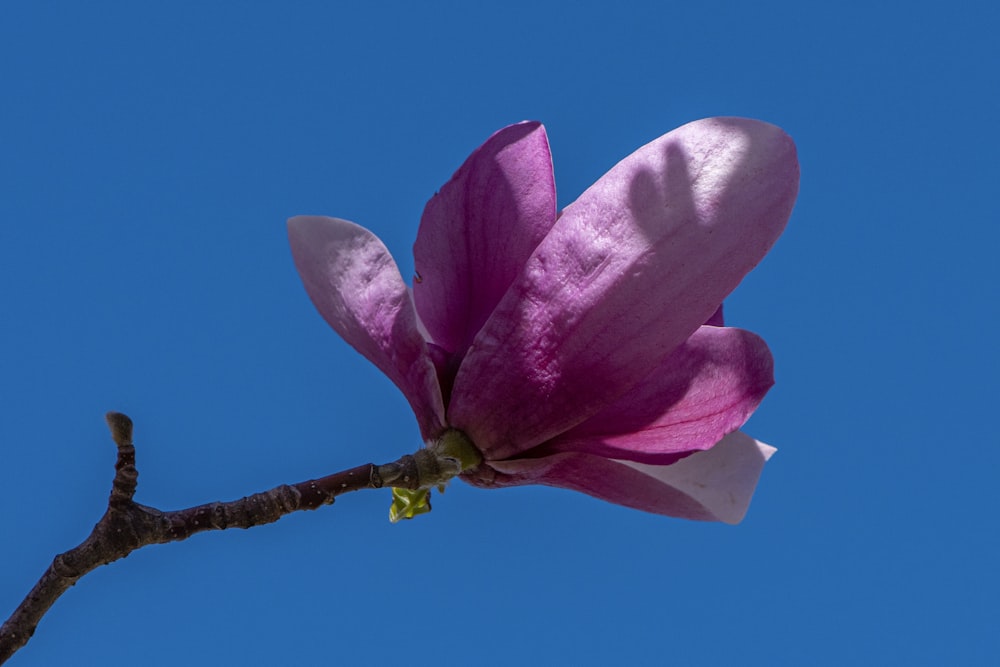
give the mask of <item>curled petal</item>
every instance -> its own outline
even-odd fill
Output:
[[[618,164],[562,213],[473,342],[457,374],[449,414],[450,422],[470,435],[488,459],[510,458],[569,429],[618,399],[711,317],[723,300],[775,242],[790,214],[798,188],[798,166],[793,141],[777,127],[748,119],[718,118],[690,123],[650,143]]]
[[[538,122],[524,122],[499,130],[475,151],[425,207],[414,248],[415,268],[414,298],[420,317],[436,344],[457,355],[464,352],[505,293],[536,246],[548,232],[555,219],[555,188],[549,146],[544,128]]]
[[[385,246],[369,231],[353,223],[340,219],[300,215],[288,221],[289,238],[295,263],[307,292],[320,314],[341,337],[373,363],[397,385],[412,405],[425,440],[434,437],[444,428],[444,409],[435,369],[421,334],[412,301],[395,263]]]
[[[545,454],[566,451],[589,453],[613,459],[623,459],[650,464],[670,464],[694,451],[708,449],[745,423],[773,384],[773,360],[765,342],[757,335],[741,329],[703,326],[671,354],[649,375],[610,406],[540,448]]]
[[[627,461],[616,461],[589,454],[563,453],[536,459],[516,459],[485,464],[464,478],[471,484],[488,488],[534,484],[541,484],[579,491],[603,500],[649,512],[687,519],[739,523],[745,515],[764,464],[776,450],[738,431],[728,435],[711,449],[693,454],[670,465],[657,466]]]

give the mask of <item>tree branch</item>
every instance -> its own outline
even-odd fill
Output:
[[[215,502],[175,511],[163,511],[133,502],[138,474],[135,463],[135,448],[132,441],[132,420],[124,414],[112,412],[105,416],[119,453],[107,510],[84,543],[57,556],[30,592],[0,629],[0,665],[28,642],[41,619],[61,595],[85,575],[98,567],[115,561],[144,546],[184,540],[198,532],[250,527],[273,522],[294,511],[315,509],[333,503],[337,495],[368,488],[395,487],[411,489],[426,488],[456,474],[426,448],[386,465],[367,464],[321,478],[278,487],[229,502]]]

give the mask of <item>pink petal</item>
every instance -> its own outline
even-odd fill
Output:
[[[779,236],[791,212],[798,186],[798,166],[793,141],[777,127],[748,119],[718,118],[690,123],[641,148],[612,169],[563,213],[474,341],[459,370],[449,411],[449,422],[467,432],[489,459],[510,458],[571,428],[624,394],[710,317],[748,271],[756,265]]]
[[[696,450],[708,449],[745,423],[773,384],[773,360],[765,342],[753,333],[739,329],[703,326],[663,361],[657,369],[610,406],[531,453],[578,452],[651,464],[669,464]]]
[[[534,484],[542,484],[579,491],[606,501],[649,512],[687,519],[721,521],[732,524],[739,523],[745,515],[764,464],[776,450],[738,431],[730,434],[713,447],[666,466],[655,466],[627,461],[615,461],[588,454],[561,453],[538,459],[517,459],[484,464],[464,478],[473,485],[490,488]]]
[[[414,248],[415,265],[414,298],[420,317],[436,344],[458,355],[464,352],[516,277],[533,250],[550,229],[555,219],[555,190],[550,152],[544,128],[538,122],[525,122],[499,130],[475,151],[425,207]]]
[[[381,241],[366,229],[345,220],[312,216],[300,216],[288,220],[288,231],[294,260],[307,292],[320,314],[341,337],[373,363],[397,385],[411,404],[425,439],[436,436],[443,429],[444,409],[435,369],[428,353],[425,341],[418,329],[417,317],[406,286],[393,259]]]

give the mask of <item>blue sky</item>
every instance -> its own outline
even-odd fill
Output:
[[[990,3],[628,3],[365,3],[58,3],[11,1],[0,5],[0,513],[4,529],[0,613],[6,618],[55,555],[81,541],[104,510],[115,458],[102,415],[117,409],[135,418],[140,476],[137,501],[167,509],[226,499],[373,461],[390,461],[420,445],[412,413],[394,386],[325,326],[308,300],[291,263],[284,220],[302,212],[346,217],[375,230],[410,276],[410,249],[424,203],[478,144],[499,127],[527,118],[546,123],[563,207],[630,151],[687,121],[714,115],[746,115],[782,125],[797,141],[802,168],[801,195],[785,235],[727,302],[727,322],[761,333],[775,353],[777,384],[745,430],[779,447],[740,526],[683,522],[607,505],[580,494],[539,487],[485,491],[454,483],[425,518],[394,526],[387,522],[388,492],[367,491],[254,530],[199,535],[184,543],[149,547],[86,577],[58,602],[11,665],[98,664],[117,654],[145,665],[403,662],[408,664],[985,665],[996,661],[999,442],[991,424],[997,409],[997,284],[998,10]]]

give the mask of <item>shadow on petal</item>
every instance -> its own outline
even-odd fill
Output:
[[[490,460],[514,457],[577,425],[622,396],[713,315],[725,297],[756,264],[784,228],[797,190],[797,164],[792,141],[776,127],[743,119],[710,119],[686,125],[643,147],[618,164],[562,213],[473,343],[457,375],[449,416],[452,424],[468,433]]]

